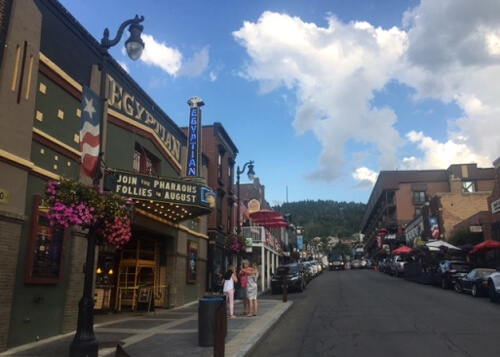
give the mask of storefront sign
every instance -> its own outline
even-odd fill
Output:
[[[253,239],[250,237],[249,239],[247,236],[246,241],[246,251],[247,253],[251,253],[253,249]]]
[[[497,200],[491,203],[491,210],[493,214],[496,213],[500,212],[500,199]]]
[[[472,225],[468,228],[470,228],[470,232],[477,233],[481,232],[483,231],[482,226],[477,225],[473,226]]]
[[[188,150],[186,170],[186,177],[201,177],[201,133],[202,121],[201,117],[202,115],[200,107],[204,105],[203,101],[197,97],[189,98],[188,104],[190,105],[190,109],[188,131]]]
[[[6,205],[9,201],[9,191],[4,189],[0,189],[0,203],[5,203]]]
[[[176,179],[157,177],[153,177],[125,172],[113,172],[105,174],[105,188],[126,197],[151,200],[161,202],[185,204],[203,206],[211,208],[215,206],[215,194],[209,188],[199,184]]]
[[[129,118],[142,124],[152,129],[160,140],[165,144],[165,146],[177,163],[180,164],[181,143],[168,129],[164,124],[163,120],[154,117],[152,113],[146,109],[146,106],[142,103],[132,94],[126,91],[113,77],[108,74],[107,79],[109,91],[108,94],[108,106],[112,107],[125,115]]]
[[[258,200],[254,199],[253,199],[248,202],[248,210],[250,214],[255,212],[260,211],[260,203]]]

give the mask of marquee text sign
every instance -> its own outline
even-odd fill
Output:
[[[120,195],[131,198],[144,199],[169,203],[173,203],[202,206],[209,208],[215,207],[215,193],[207,187],[199,184],[170,178],[154,177],[126,172],[112,172],[105,175],[105,188]]]

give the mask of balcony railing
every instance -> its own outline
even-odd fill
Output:
[[[242,235],[246,238],[252,238],[253,244],[257,244],[262,243],[267,245],[273,249],[277,249],[281,248],[281,239],[276,237],[268,230],[264,227],[258,226],[251,226],[249,227],[242,227]]]

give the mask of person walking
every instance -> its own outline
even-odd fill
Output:
[[[247,293],[249,301],[249,312],[247,316],[258,316],[258,303],[257,299],[258,287],[258,282],[259,272],[256,264],[254,263],[252,267],[252,273],[248,276]]]
[[[248,260],[243,260],[242,263],[243,266],[238,275],[240,283],[241,290],[240,291],[240,298],[244,299],[243,300],[243,315],[248,315],[249,311],[249,302],[247,294],[247,292],[248,276],[251,274],[252,270],[249,265],[250,265]]]
[[[233,319],[237,318],[234,315],[234,301],[235,285],[238,281],[236,274],[236,269],[234,265],[229,265],[228,270],[224,276],[223,290],[224,294],[226,294],[229,305],[230,314],[229,318]]]

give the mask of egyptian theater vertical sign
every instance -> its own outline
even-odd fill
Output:
[[[186,176],[192,178],[201,178],[202,174],[201,170],[202,166],[201,155],[202,150],[201,145],[202,145],[201,140],[202,115],[201,108],[204,104],[204,103],[200,97],[194,97],[187,100],[190,107],[189,115],[188,138],[187,144],[188,148],[186,171]]]

